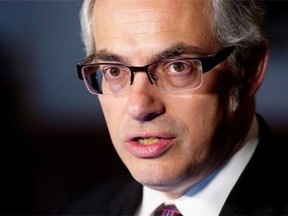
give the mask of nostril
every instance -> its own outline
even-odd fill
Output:
[[[157,117],[158,115],[159,117],[159,113],[155,112],[151,113],[146,113],[148,114],[144,116],[142,120],[143,121],[150,121]]]

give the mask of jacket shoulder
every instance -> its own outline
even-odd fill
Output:
[[[142,197],[142,186],[137,182],[129,175],[124,175],[120,176],[115,176],[104,183],[88,188],[84,191],[72,197],[61,209],[58,213],[58,215],[131,215],[135,213],[141,201]]]
[[[229,195],[220,215],[279,215],[288,214],[288,177],[286,173],[288,162],[288,145],[278,138],[269,127],[263,118],[258,115],[259,131],[259,143],[252,157]]]

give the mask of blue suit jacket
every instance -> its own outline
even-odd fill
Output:
[[[255,152],[250,161],[233,188],[226,201],[219,215],[288,215],[288,150],[287,145],[279,141],[273,134],[263,119],[258,114],[259,130],[259,144]],[[60,211],[60,214],[79,215],[134,215],[142,199],[142,186],[137,182],[128,174],[128,176],[115,179],[104,186],[93,189],[79,197]]]

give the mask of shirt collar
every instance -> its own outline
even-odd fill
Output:
[[[143,195],[143,201],[140,207],[137,215],[144,216],[150,215],[157,207],[163,203],[174,203],[183,215],[219,215],[220,212],[229,194],[242,172],[246,166],[255,150],[258,143],[258,126],[256,116],[254,116],[252,124],[244,142],[245,143],[238,152],[237,152],[220,168],[216,170],[203,180],[189,190],[188,190],[186,194],[175,200],[167,200],[167,198],[162,192],[154,190],[144,186]]]

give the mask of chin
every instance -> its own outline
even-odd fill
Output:
[[[135,179],[137,181],[143,185],[155,190],[166,192],[167,191],[171,191],[175,186],[176,188],[179,187],[182,183],[183,185],[183,177],[181,177],[173,175],[162,175],[158,173],[153,174],[153,172],[149,172],[145,173],[138,172],[137,174],[132,175]]]

